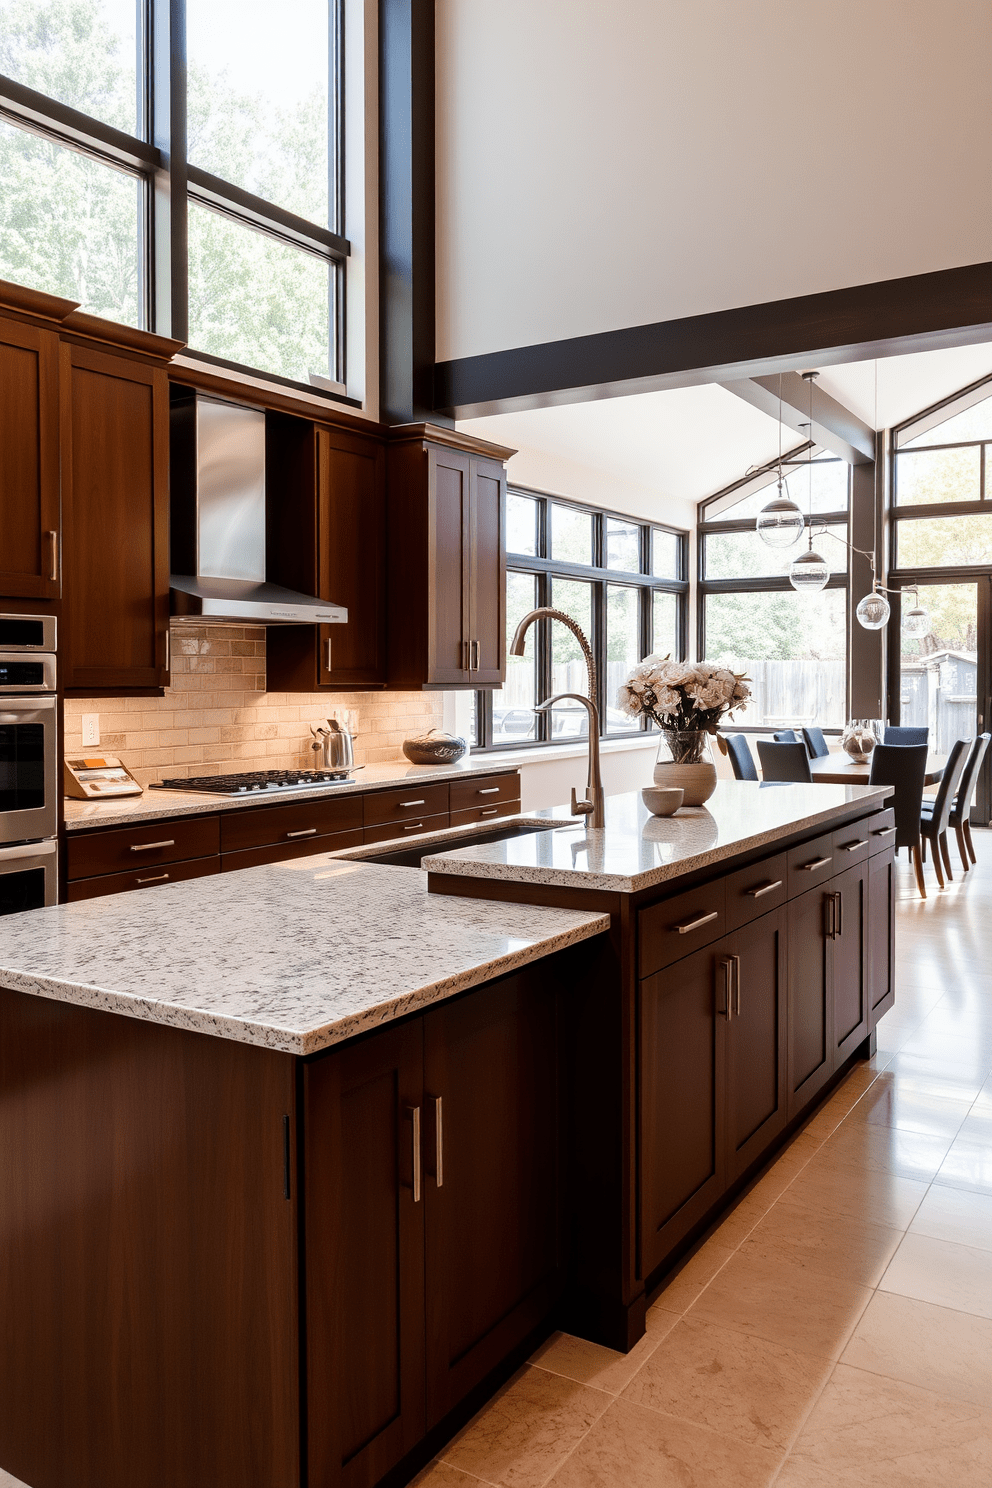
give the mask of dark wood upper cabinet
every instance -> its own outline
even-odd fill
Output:
[[[169,402],[166,368],[83,345],[64,343],[61,348],[61,377],[64,604],[63,646],[65,686],[78,692],[156,689],[168,683],[169,563]]]
[[[346,607],[349,621],[342,625],[269,627],[267,637],[267,689],[274,691],[326,691],[383,687],[386,681],[385,453],[381,440],[270,414],[267,425],[267,576],[271,581]]]
[[[499,687],[505,676],[505,460],[514,452],[426,426],[413,426],[410,432],[396,431],[388,451],[388,564],[389,684],[399,687]]]
[[[3,318],[0,322],[0,480],[0,596],[51,600],[59,596],[60,546],[58,420],[58,337],[51,331]]]

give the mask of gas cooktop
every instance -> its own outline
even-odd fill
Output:
[[[334,786],[346,783],[350,777],[346,771],[314,770],[244,772],[203,777],[167,779],[152,784],[149,788],[206,793],[227,796],[267,793],[271,794]]]

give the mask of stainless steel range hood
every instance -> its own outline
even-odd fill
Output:
[[[171,614],[208,622],[274,625],[346,623],[347,609],[266,581],[265,415],[262,411],[191,394],[171,406],[171,489],[172,543]]]

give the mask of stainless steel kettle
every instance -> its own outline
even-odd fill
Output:
[[[327,719],[327,727],[320,726],[317,730],[312,725],[310,730],[314,738],[313,751],[321,753],[321,767],[330,770],[351,770],[354,766],[354,736],[342,727],[336,718]]]

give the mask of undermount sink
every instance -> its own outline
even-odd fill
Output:
[[[563,825],[561,821],[538,822],[513,822],[501,827],[497,826],[473,832],[454,832],[429,842],[400,848],[392,847],[375,854],[361,854],[361,861],[387,865],[420,868],[422,859],[454,848],[485,845],[537,832],[552,830]]]

